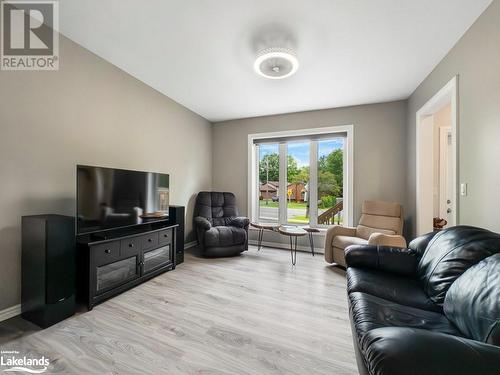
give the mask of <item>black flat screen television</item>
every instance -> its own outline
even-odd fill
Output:
[[[81,234],[102,231],[168,219],[169,201],[169,175],[165,174],[99,167],[78,165],[77,170],[77,234]]]

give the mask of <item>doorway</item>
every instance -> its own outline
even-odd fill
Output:
[[[458,205],[457,200],[457,124],[458,120],[457,111],[457,77],[455,77],[434,96],[417,112],[416,125],[416,174],[416,200],[417,236],[433,231],[435,227],[449,227],[457,224]]]

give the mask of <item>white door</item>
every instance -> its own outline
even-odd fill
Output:
[[[455,211],[453,195],[454,188],[453,184],[454,178],[454,173],[452,153],[453,147],[451,127],[440,127],[440,138],[439,142],[440,146],[440,156],[439,161],[440,179],[439,183],[440,189],[439,199],[440,207],[440,217],[445,219],[448,223],[447,227],[454,226],[455,224]]]

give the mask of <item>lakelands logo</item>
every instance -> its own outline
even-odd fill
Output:
[[[57,31],[59,27],[58,1],[43,1],[5,0],[1,3],[1,30],[0,69],[5,70],[59,70],[59,35]]]
[[[3,372],[23,373],[37,374],[41,374],[46,372],[50,363],[49,359],[43,356],[36,358],[32,358],[25,356],[19,356],[19,352],[15,351],[1,351],[0,356],[0,367]],[[2,368],[7,367],[4,369]]]

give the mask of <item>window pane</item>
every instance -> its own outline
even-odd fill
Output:
[[[344,138],[336,138],[329,140],[322,140],[318,142],[318,225],[343,224],[342,212],[343,188],[343,160]]]
[[[309,166],[310,142],[291,142],[287,144],[287,218],[288,222],[294,224],[309,224],[309,201],[308,197],[309,175]]]
[[[258,218],[260,222],[278,222],[279,206],[278,198],[279,166],[279,144],[261,144],[259,148],[259,213]]]

